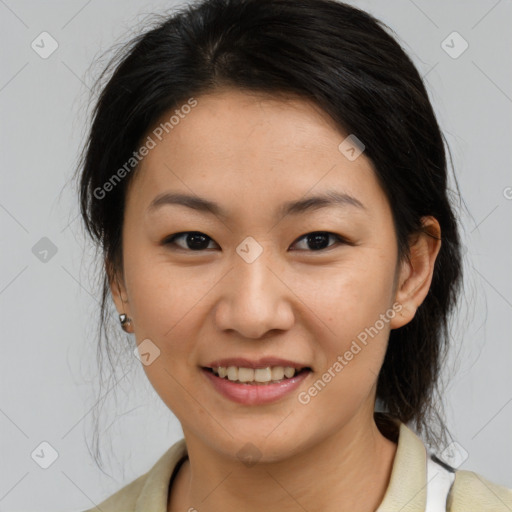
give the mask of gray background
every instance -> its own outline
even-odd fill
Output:
[[[90,456],[93,422],[92,408],[98,397],[95,327],[99,295],[93,271],[93,253],[81,230],[75,193],[69,182],[84,135],[89,89],[102,64],[90,67],[93,59],[137,30],[147,14],[173,7],[172,1],[46,1],[0,0],[1,48],[2,64],[0,74],[1,156],[0,220],[2,229],[0,292],[2,336],[0,423],[1,445],[0,511],[79,511],[94,505],[147,470],[182,433],[180,425],[152,389],[138,363],[120,367],[117,387],[108,393],[101,426],[106,470],[101,473]],[[465,299],[453,328],[454,359],[445,372],[449,380],[445,396],[450,430],[467,457],[459,467],[476,471],[493,482],[512,487],[512,372],[512,346],[510,335],[512,324],[512,222],[511,123],[512,101],[511,42],[512,1],[375,0],[352,2],[376,15],[394,30],[424,76],[441,125],[451,147],[456,174],[470,214],[460,211],[465,250]],[[44,60],[30,45],[45,30],[59,43],[56,51]],[[456,59],[444,50],[459,53],[463,41],[446,37],[456,30],[470,46]],[[59,456],[47,470],[40,467],[52,450],[41,442],[48,442]],[[41,252],[48,244],[47,237],[55,247],[56,254]]]

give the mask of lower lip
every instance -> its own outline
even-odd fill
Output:
[[[304,371],[296,376],[282,381],[271,384],[250,384],[238,383],[217,376],[210,371],[202,368],[203,374],[207,377],[214,387],[219,393],[237,403],[248,405],[254,405],[265,404],[274,402],[291,393],[298,388],[303,381],[307,378],[311,371]]]

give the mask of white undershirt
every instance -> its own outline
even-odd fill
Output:
[[[446,512],[446,508],[447,498],[455,478],[455,473],[451,472],[430,458],[430,457],[427,453],[427,495],[425,512]]]

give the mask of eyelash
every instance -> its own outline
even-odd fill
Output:
[[[322,249],[314,250],[305,250],[306,252],[317,253],[323,252],[339,245],[354,245],[342,236],[335,233],[324,231],[314,231],[301,236],[294,243],[294,244],[310,235],[317,235],[315,234],[327,235],[336,239],[337,243]],[[201,235],[212,241],[214,241],[209,236],[201,232],[193,231],[186,232],[182,232],[167,236],[161,243],[166,246],[176,245],[175,240],[181,236],[193,234],[196,235]],[[205,252],[206,249],[194,250],[178,246],[178,249],[188,252]]]

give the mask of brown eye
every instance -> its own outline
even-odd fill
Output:
[[[208,248],[208,243],[213,241],[211,238],[203,233],[191,231],[192,232],[187,232],[177,233],[168,237],[163,241],[163,245],[176,245],[181,249],[193,251],[201,251]],[[176,243],[176,240],[181,240],[179,239],[184,239],[184,245]]]
[[[306,239],[307,247],[311,248],[313,252],[321,251],[334,245],[341,244],[347,244],[348,242],[342,237],[334,233],[326,232],[313,232],[302,236],[298,240]],[[328,242],[329,238],[334,238],[336,242],[330,246]],[[296,241],[294,245],[298,243]]]

